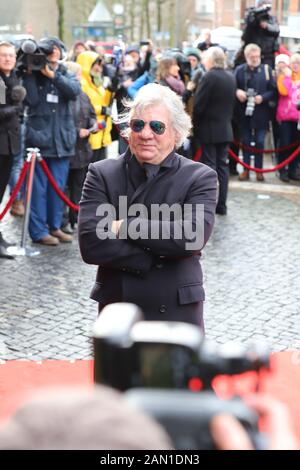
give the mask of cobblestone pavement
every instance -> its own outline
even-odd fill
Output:
[[[300,278],[299,274],[300,256],[299,242],[300,238],[300,188],[296,186],[282,186],[285,196],[270,186],[253,183],[239,183],[232,181],[228,204],[229,209],[227,217],[218,216],[213,235],[204,251],[202,264],[204,269],[206,294],[205,313],[207,337],[222,343],[232,340],[240,342],[250,342],[255,339],[265,340],[273,350],[300,349]],[[71,244],[54,247],[41,247],[41,254],[35,258],[19,257],[14,260],[0,260],[0,360],[19,359],[39,360],[48,359],[86,359],[91,357],[90,332],[96,317],[97,306],[88,296],[94,280],[96,267],[83,264],[79,254],[77,240]],[[7,215],[0,226],[7,238],[16,242],[20,241],[22,221]]]

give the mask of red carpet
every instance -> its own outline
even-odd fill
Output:
[[[22,361],[9,361],[4,364],[0,364],[0,420],[2,421],[8,418],[25,399],[32,392],[44,387],[63,385],[93,385],[93,361],[86,361],[80,360],[73,362],[48,360],[41,363]],[[276,353],[272,355],[273,373],[268,375],[264,381],[262,389],[273,396],[278,398],[288,404],[292,414],[297,434],[300,440],[300,351]]]
[[[0,365],[0,420],[2,421],[9,417],[18,407],[31,393],[45,387],[80,385],[93,385],[93,362],[80,360],[74,362],[54,360],[48,360],[40,363],[25,361],[10,361]]]

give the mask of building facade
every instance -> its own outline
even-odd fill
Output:
[[[162,7],[161,31],[157,30],[157,0],[149,0],[151,23],[147,29],[151,27],[151,36],[160,46],[174,45],[174,42],[191,41],[201,33],[202,29],[207,28],[213,29],[223,26],[232,26],[238,29],[242,27],[246,9],[256,4],[256,0],[185,0],[163,0]],[[48,35],[59,35],[57,0],[10,0],[6,3],[2,0],[0,4],[0,37],[18,34],[31,34],[38,39]],[[300,0],[272,0],[273,11],[277,15],[281,28],[281,38],[291,49],[296,47],[300,40]],[[97,3],[97,0],[64,0],[64,26],[63,37],[66,44],[69,48],[76,37],[74,33],[76,26],[86,24],[89,16]],[[114,3],[118,3],[124,6],[124,19],[126,23],[127,39],[132,42],[137,42],[147,30],[138,12],[144,3],[140,0],[102,0],[112,12]]]

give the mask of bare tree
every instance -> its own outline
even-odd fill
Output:
[[[144,9],[145,13],[146,27],[146,33],[148,38],[152,37],[151,36],[151,32],[150,15],[150,0],[144,0]]]
[[[64,40],[64,0],[56,0],[56,2],[58,10],[58,31],[59,37],[63,42]]]

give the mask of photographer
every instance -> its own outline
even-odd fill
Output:
[[[69,73],[61,63],[63,45],[58,38],[47,38],[40,41],[39,46],[46,56],[46,65],[42,65],[40,70],[32,70],[28,69],[23,72],[23,83],[27,91],[26,103],[28,107],[28,116],[26,122],[26,147],[38,147],[41,151],[41,155],[45,160],[59,188],[64,191],[68,175],[70,157],[74,155],[77,135],[71,103],[80,94],[80,84],[74,75]],[[72,237],[60,230],[63,212],[63,203],[50,184],[40,165],[37,165],[35,170],[29,228],[30,236],[34,242],[46,245],[57,245],[61,242],[72,242]]]
[[[246,63],[239,66],[235,69],[235,74],[237,86],[236,97],[237,98],[236,111],[237,118],[240,126],[241,138],[241,142],[248,147],[253,146],[258,149],[263,150],[264,146],[265,135],[269,127],[269,122],[272,116],[271,109],[269,105],[276,97],[276,84],[270,67],[266,64],[261,65],[261,55],[259,46],[255,44],[248,44],[244,51]],[[263,153],[255,153],[255,168],[263,168]],[[251,153],[247,150],[243,150],[243,158],[245,163],[250,165]],[[245,169],[239,176],[240,181],[249,180],[249,170]],[[264,181],[263,173],[256,173],[257,181]]]
[[[270,14],[271,6],[270,2],[266,1],[259,1],[256,7],[250,7],[247,12],[245,20],[245,29],[242,38],[245,46],[251,43],[257,44],[261,49],[261,62],[267,64],[272,68],[274,68],[274,53],[278,50],[279,46],[278,39],[280,31],[276,17]]]
[[[20,152],[21,139],[20,120],[19,116],[22,111],[22,102],[26,94],[16,73],[15,67],[16,65],[16,51],[14,46],[8,42],[1,42],[0,45],[0,204],[10,177],[14,157]],[[6,249],[10,246],[3,238],[0,231],[0,258],[13,258]]]

